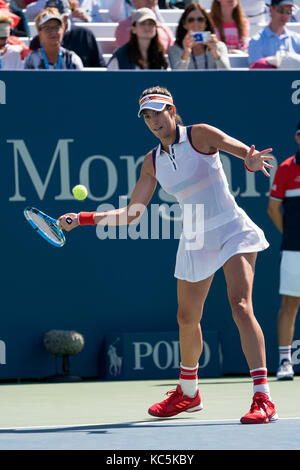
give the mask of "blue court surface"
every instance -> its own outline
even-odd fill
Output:
[[[284,418],[275,423],[264,425],[241,425],[238,420],[211,421],[185,420],[176,418],[169,421],[135,422],[119,424],[68,426],[4,429],[0,431],[0,449],[21,450],[130,450],[205,450],[300,450],[300,418],[294,419]]]
[[[150,417],[147,413],[148,405],[165,398],[165,391],[176,387],[176,381],[143,381],[109,382],[101,381],[61,384],[0,384],[1,399],[0,406],[0,450],[104,450],[108,451],[127,450],[232,450],[300,450],[300,407],[299,403],[300,377],[295,377],[294,381],[281,383],[271,378],[270,383],[272,398],[276,404],[279,420],[273,423],[258,425],[242,425],[238,419],[249,410],[252,398],[252,384],[250,378],[242,377],[224,378],[199,380],[200,392],[203,399],[204,410],[191,414],[184,413],[165,420]]]

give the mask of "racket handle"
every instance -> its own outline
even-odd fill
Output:
[[[71,225],[73,221],[74,220],[70,217],[67,217],[65,220],[68,225]]]

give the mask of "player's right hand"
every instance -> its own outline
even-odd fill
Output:
[[[58,224],[59,228],[64,229],[62,230],[70,231],[80,225],[79,222],[79,214],[73,213],[67,213],[58,218]],[[71,224],[70,222],[71,220]]]

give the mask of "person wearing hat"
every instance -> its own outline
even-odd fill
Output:
[[[282,234],[281,251],[280,278],[279,294],[281,295],[281,306],[279,312],[277,326],[279,350],[279,366],[277,372],[277,380],[292,380],[294,376],[291,354],[291,347],[293,339],[295,323],[296,318],[300,304],[300,240],[299,236],[300,216],[300,122],[299,120],[295,133],[295,140],[298,147],[296,153],[283,161],[277,168],[270,193],[268,208],[268,214],[275,226]]]
[[[248,55],[249,65],[252,65],[265,58],[276,56],[276,53],[281,50],[292,54],[300,54],[300,34],[286,28],[286,24],[290,21],[293,13],[294,1],[292,0],[271,0],[271,3],[269,11],[270,15],[270,23],[261,31],[254,35],[249,42]]]
[[[108,70],[129,69],[167,69],[168,65],[164,55],[164,51],[157,32],[157,22],[155,14],[151,9],[146,8],[143,8],[136,10],[131,19],[132,22],[130,40],[125,45],[117,49],[110,60],[107,67]]]
[[[204,305],[216,271],[222,268],[226,279],[228,296],[234,320],[239,332],[243,351],[250,369],[254,393],[251,408],[241,419],[242,424],[256,424],[269,423],[278,419],[275,406],[271,399],[267,376],[264,336],[254,314],[252,302],[252,291],[257,254],[269,246],[262,231],[237,204],[229,189],[227,180],[221,163],[219,151],[227,152],[236,157],[236,164],[242,163],[247,171],[261,171],[265,176],[269,176],[268,169],[273,168],[267,161],[275,159],[267,154],[273,149],[256,150],[254,144],[250,147],[212,126],[203,123],[184,127],[178,116],[171,92],[162,86],[154,86],[143,91],[140,97],[138,116],[142,116],[146,126],[158,141],[157,146],[146,154],[137,183],[132,193],[128,206],[106,212],[85,212],[64,214],[58,219],[60,228],[69,231],[79,226],[100,224],[104,226],[138,224],[159,183],[165,191],[177,199],[182,211],[183,227],[176,258],[175,276],[177,280],[179,337],[181,360],[179,382],[176,389],[168,392],[168,398],[151,406],[148,411],[151,416],[162,418],[174,416],[182,412],[200,411],[203,407],[198,387],[198,363],[203,347],[202,333],[200,324]],[[147,280],[144,287],[151,290],[151,283]]]
[[[154,13],[156,17],[157,33],[164,50],[165,55],[169,48],[174,42],[174,37],[172,32],[168,26],[162,23],[158,10],[157,5],[159,0],[132,0],[134,6],[136,10],[143,8],[147,8],[151,9]],[[118,48],[125,44],[129,40],[131,28],[133,11],[130,16],[120,22],[115,32],[116,43],[116,47]],[[121,2],[125,4],[127,2]]]
[[[57,8],[63,19],[65,27],[64,33],[61,45],[67,49],[75,52],[81,59],[84,67],[106,68],[106,62],[98,45],[94,34],[91,29],[80,26],[75,26],[73,22],[70,19],[71,10],[70,9],[68,0],[47,0],[45,5]],[[40,46],[39,36],[35,35],[30,42],[30,50],[37,50]]]
[[[4,13],[0,13],[0,70],[16,70],[23,69],[23,64],[21,54],[22,48],[17,45],[13,45],[9,44],[10,32],[13,21],[8,14]]]
[[[31,52],[26,58],[24,64],[24,69],[50,69],[54,70],[69,69],[83,69],[83,65],[79,56],[74,52],[64,48],[61,45],[65,28],[63,20],[61,16],[56,8],[46,8],[36,17],[35,22],[39,37],[40,43],[40,47],[36,50]]]

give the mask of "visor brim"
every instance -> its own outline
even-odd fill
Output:
[[[144,109],[150,109],[156,111],[163,111],[165,107],[166,107],[168,103],[162,103],[151,101],[153,102],[149,102],[142,104],[138,113],[138,117],[141,117],[141,114]]]

